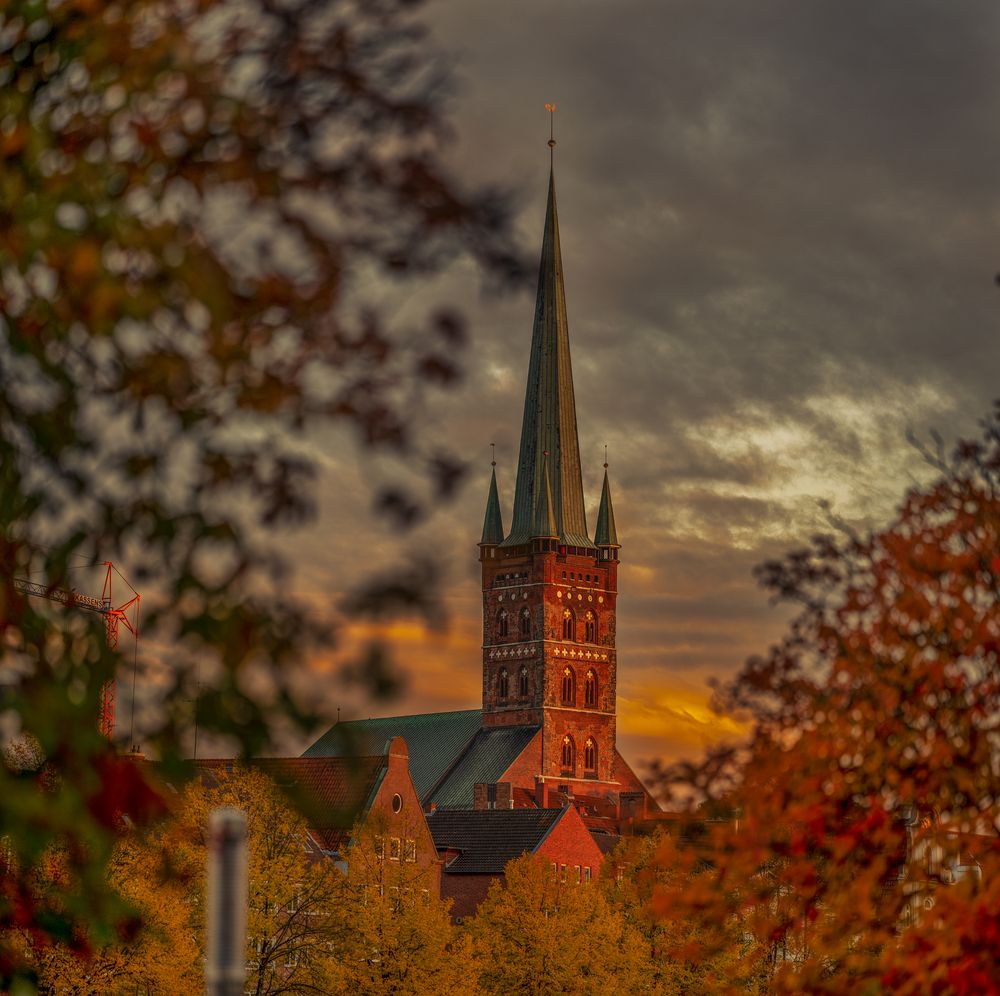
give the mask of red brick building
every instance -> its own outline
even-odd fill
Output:
[[[389,736],[405,736],[416,790],[427,810],[471,810],[476,784],[510,783],[513,807],[547,809],[570,802],[593,831],[612,838],[623,821],[644,819],[659,809],[618,750],[616,738],[618,539],[606,462],[595,531],[589,532],[583,488],[554,178],[550,176],[510,530],[505,529],[495,466],[490,481],[480,551],[483,608],[482,701],[481,709],[342,723],[332,728],[305,752],[305,757],[347,756]]]
[[[597,876],[603,857],[576,808],[567,804],[561,809],[478,808],[471,810],[437,810],[428,815],[428,823],[444,863],[441,887],[442,897],[453,899],[452,916],[457,919],[473,915],[494,882],[503,880],[507,862],[526,854],[536,856],[551,864],[552,872],[568,884],[586,884]]]
[[[264,758],[246,762],[237,762],[231,759],[200,759],[195,762],[203,779],[210,781],[221,771],[231,771],[236,763],[246,763],[267,775],[302,812],[308,823],[308,839],[303,846],[317,856],[332,859],[346,870],[346,855],[354,828],[375,825],[384,837],[383,852],[386,861],[408,863],[425,872],[424,887],[440,892],[441,862],[409,770],[407,745],[401,737],[393,737],[379,754],[334,757]]]

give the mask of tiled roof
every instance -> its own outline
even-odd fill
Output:
[[[521,727],[494,727],[480,729],[471,743],[440,784],[434,788],[428,801],[443,809],[470,809],[474,803],[474,784],[481,782],[496,782],[517,758],[536,734],[539,726]],[[415,752],[411,746],[411,760]]]
[[[605,857],[613,853],[620,842],[621,838],[618,834],[606,832],[589,828],[592,838]]]
[[[385,753],[387,742],[394,736],[404,737],[408,748],[410,772],[417,794],[422,800],[437,784],[472,740],[481,726],[481,710],[459,711],[341,722],[335,725],[303,753],[304,758],[367,756]]]
[[[533,854],[566,810],[556,809],[446,810],[439,809],[427,815],[427,822],[439,852],[446,848],[458,850],[460,855],[444,868],[447,873],[500,874],[508,862],[526,853]]]
[[[195,761],[203,779],[210,784],[217,780],[216,772],[233,770],[234,764],[243,763],[263,772],[283,790],[304,815],[314,836],[330,849],[335,849],[356,821],[369,807],[386,770],[387,758],[383,755],[359,757],[266,758],[245,762],[235,762],[229,759]]]

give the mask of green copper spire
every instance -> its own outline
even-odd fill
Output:
[[[553,510],[552,493],[550,477],[548,469],[548,454],[544,452],[542,460],[542,490],[536,505],[533,526],[531,533],[532,538],[554,538],[559,535]]]
[[[619,547],[616,529],[614,513],[607,470],[607,463],[605,463],[605,472],[595,534],[595,545],[602,546]]]
[[[550,177],[517,472],[511,532],[503,545],[510,546],[524,544],[536,535],[536,508],[543,497],[544,482],[542,472],[543,454],[548,451],[551,482],[551,508],[559,540],[569,546],[592,547],[586,524],[566,307],[555,192],[554,173],[550,171]]]
[[[503,542],[504,534],[501,509],[499,500],[494,461],[481,540],[479,545],[498,545]]]

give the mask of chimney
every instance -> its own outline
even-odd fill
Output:
[[[496,782],[484,783],[480,782],[474,785],[474,810],[513,809],[512,786],[510,782]]]
[[[544,776],[536,776],[535,801],[539,809],[549,809],[548,786],[545,780]]]

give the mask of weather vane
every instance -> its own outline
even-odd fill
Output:
[[[604,468],[607,469],[608,467],[608,449],[607,444],[604,444]]]
[[[491,448],[491,466],[496,467],[495,452],[495,443],[491,442],[490,444]]]
[[[556,142],[554,138],[554,115],[556,108],[555,103],[545,103],[545,108],[550,114],[550,138],[548,142],[550,150],[554,149]]]

